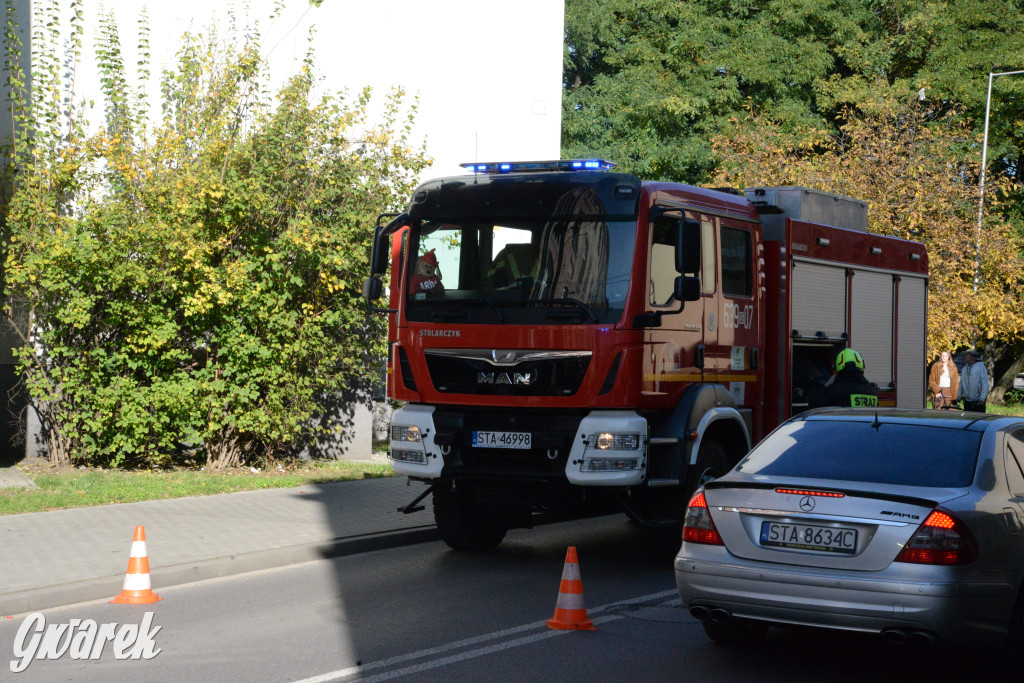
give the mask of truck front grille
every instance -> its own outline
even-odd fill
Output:
[[[433,386],[441,393],[510,396],[567,396],[575,394],[579,389],[585,376],[592,354],[588,351],[528,351],[477,349],[427,349],[424,354]]]

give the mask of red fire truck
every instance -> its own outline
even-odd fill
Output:
[[[389,317],[388,394],[405,405],[392,416],[389,456],[396,472],[428,485],[403,511],[412,512],[431,493],[436,523],[446,544],[458,549],[482,549],[498,545],[509,528],[529,526],[535,512],[575,512],[614,504],[636,520],[651,525],[679,526],[690,491],[727,471],[772,428],[807,407],[806,397],[826,380],[837,352],[848,345],[861,352],[882,406],[923,407],[925,396],[925,335],[927,256],[923,244],[868,233],[866,202],[800,187],[714,190],[614,173],[604,160],[466,164],[473,174],[428,181],[415,190],[408,211],[376,227],[371,273],[362,292],[371,301],[382,297],[384,275],[390,263]]]

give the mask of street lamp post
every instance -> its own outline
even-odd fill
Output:
[[[975,266],[973,284],[973,291],[977,293],[980,277],[980,258],[983,212],[985,180],[986,176],[987,146],[992,88],[994,78],[1005,76],[1024,74],[1024,70],[989,73],[985,115],[983,145],[979,187],[979,202],[976,233],[976,245]]]

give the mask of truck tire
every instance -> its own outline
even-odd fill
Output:
[[[451,548],[457,550],[490,550],[500,544],[509,528],[507,522],[495,514],[481,510],[470,497],[449,486],[435,488],[432,497],[435,522],[443,541]]]
[[[728,472],[730,468],[727,454],[724,448],[719,442],[712,439],[702,441],[698,453],[697,461],[687,479],[685,494],[688,499],[697,488],[712,480],[722,476]]]

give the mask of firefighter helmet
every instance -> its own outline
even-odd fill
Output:
[[[844,348],[837,356],[835,360],[835,368],[836,372],[843,370],[847,365],[851,363],[858,369],[863,371],[866,367],[862,356],[856,351],[851,348]]]

